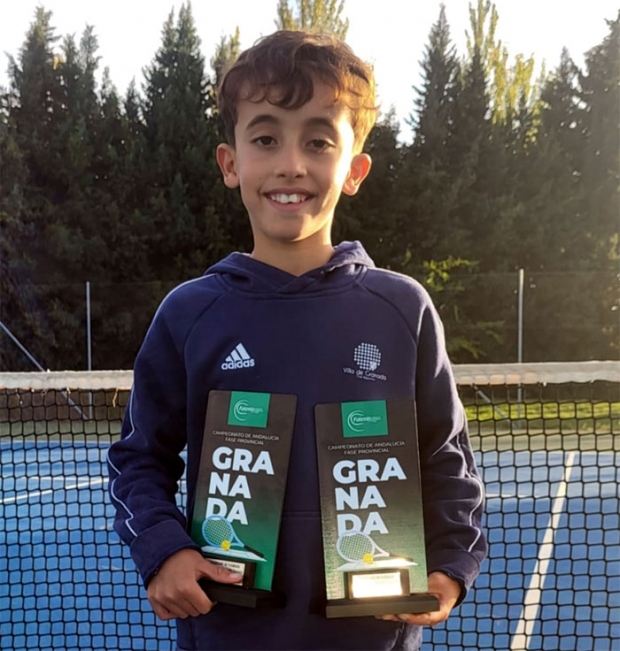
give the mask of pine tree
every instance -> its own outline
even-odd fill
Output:
[[[467,126],[465,97],[459,97],[465,73],[461,70],[451,38],[445,9],[442,5],[438,20],[432,27],[422,62],[422,84],[416,91],[415,110],[409,121],[414,128],[413,144],[405,148],[403,169],[397,183],[398,240],[406,245],[400,269],[421,281],[432,295],[444,321],[449,349],[455,360],[470,361],[484,355],[489,340],[496,339],[497,323],[483,318],[476,310],[476,298],[466,292],[467,285],[477,265],[466,257],[472,247],[469,238],[469,224],[462,218],[464,197],[475,180],[477,157],[473,156],[471,147],[474,134],[462,131]],[[481,95],[483,107],[487,107],[483,82]],[[462,165],[455,165],[453,157],[457,151]]]
[[[132,184],[119,182],[124,142],[117,98],[113,90],[105,88],[99,98],[95,76],[98,66],[97,41],[92,28],[87,26],[78,44],[73,37],[66,37],[58,50],[50,13],[38,10],[17,60],[11,59],[9,99],[6,115],[7,134],[5,156],[12,159],[15,178],[3,220],[8,226],[4,259],[11,278],[18,282],[20,303],[3,302],[2,309],[9,309],[8,319],[19,323],[16,334],[41,362],[49,368],[85,368],[85,322],[84,283],[112,278],[119,267],[118,255],[121,227],[126,225],[122,189]]]
[[[582,184],[580,178],[582,139],[579,126],[582,120],[578,97],[578,70],[565,49],[558,67],[549,77],[542,90],[540,120],[533,145],[519,148],[515,157],[514,168],[515,194],[526,206],[525,213],[515,226],[515,232],[519,253],[518,264],[531,271],[567,269],[573,265],[575,252],[572,242],[578,242],[581,228],[577,207],[582,190]]]
[[[180,281],[199,274],[228,250],[227,220],[233,218],[227,213],[214,153],[220,137],[214,114],[213,83],[207,78],[190,4],[181,7],[176,25],[173,12],[164,25],[162,43],[153,62],[146,71],[145,97],[143,108],[145,127],[145,175],[141,180],[149,195],[143,212],[149,219],[149,266],[153,277],[164,280]]]
[[[451,254],[458,255],[457,248],[465,245],[464,233],[459,227],[454,214],[459,185],[458,174],[453,174],[449,155],[454,128],[457,87],[459,67],[443,5],[438,20],[432,27],[422,62],[422,82],[415,101],[416,110],[409,121],[414,128],[413,144],[404,151],[404,168],[398,192],[401,196],[399,203],[399,220],[401,236],[405,234],[407,246],[407,265],[409,269],[422,269],[424,261],[446,257]]]
[[[2,184],[10,193],[10,200],[4,203],[3,231],[6,237],[3,255],[3,268],[7,271],[6,280],[18,288],[19,300],[2,301],[3,319],[35,357],[51,368],[58,362],[62,347],[59,323],[70,320],[70,313],[63,307],[55,292],[41,283],[57,283],[63,279],[63,261],[57,259],[58,251],[66,248],[62,235],[63,227],[58,207],[67,198],[68,186],[63,157],[67,133],[64,101],[66,93],[62,86],[60,69],[63,60],[56,48],[58,40],[51,25],[51,13],[38,8],[17,60],[10,56],[8,100],[5,127],[4,154],[11,170],[15,174],[10,189]],[[11,295],[11,289],[3,287],[3,294]]]
[[[541,96],[542,106],[535,129],[535,137],[516,149],[513,171],[515,196],[525,208],[514,229],[514,251],[520,266],[526,267],[525,353],[527,358],[538,360],[610,358],[618,356],[617,286],[614,276],[619,266],[616,248],[618,226],[618,152],[620,115],[617,93],[608,91],[618,86],[618,36],[610,22],[610,34],[602,43],[591,50],[586,57],[587,72],[583,74],[571,59],[567,50],[563,51],[560,64],[544,84]]]
[[[582,224],[582,258],[589,255],[589,259],[582,260],[582,266],[592,271],[584,276],[581,288],[584,295],[596,299],[596,304],[590,303],[584,306],[595,317],[587,330],[593,341],[586,349],[598,357],[617,358],[620,351],[620,324],[618,318],[620,303],[617,280],[620,269],[620,224],[619,220],[620,190],[620,11],[615,19],[607,21],[609,32],[602,42],[585,54],[585,73],[580,76],[584,142],[583,155],[583,201],[580,213]],[[576,320],[576,337],[579,341],[580,351],[584,349],[583,321]]]
[[[29,340],[31,346],[33,341],[41,340],[42,327],[29,280],[29,270],[34,264],[30,243],[33,237],[33,229],[21,219],[24,208],[24,194],[28,176],[24,153],[20,148],[16,138],[14,121],[10,111],[17,99],[8,92],[2,92],[0,108],[0,168],[2,172],[2,182],[0,186],[0,320],[21,341]],[[31,365],[17,348],[1,333],[0,338],[0,371],[33,370]]]
[[[432,26],[429,37],[429,41],[425,48],[423,59],[420,63],[422,70],[422,87],[416,90],[418,96],[415,101],[415,111],[408,120],[415,130],[415,150],[419,157],[428,159],[432,156],[441,154],[445,147],[449,138],[451,122],[453,118],[456,84],[459,67],[455,48],[451,41],[450,30],[444,5],[442,4],[437,22]]]
[[[580,77],[580,99],[584,107],[582,123],[585,137],[583,160],[583,177],[585,205],[584,210],[586,228],[584,234],[587,239],[592,240],[593,256],[592,262],[597,266],[617,269],[618,255],[618,207],[620,203],[620,31],[620,11],[614,21],[608,21],[609,33],[602,42],[586,53],[585,61],[586,71]]]

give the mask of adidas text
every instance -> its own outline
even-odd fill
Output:
[[[225,361],[221,366],[222,370],[232,370],[236,369],[253,367],[255,364],[255,359],[249,359],[247,360],[229,361]]]

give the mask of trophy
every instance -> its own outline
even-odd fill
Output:
[[[255,608],[275,608],[284,606],[285,596],[271,589],[274,570],[297,398],[293,395],[214,390],[209,393],[195,499],[189,534],[200,547],[205,558],[242,575],[242,581],[232,585],[203,579],[200,584],[213,601]]]
[[[315,410],[327,600],[324,612],[328,618],[426,612],[440,609],[437,598],[428,592],[415,407],[413,399],[350,402],[318,405]]]

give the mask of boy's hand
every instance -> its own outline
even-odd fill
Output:
[[[428,592],[438,597],[440,609],[437,611],[413,614],[399,614],[379,616],[378,619],[397,622],[402,621],[408,624],[420,626],[433,626],[446,620],[459,597],[461,593],[461,586],[455,581],[442,572],[433,572],[428,577]]]
[[[183,549],[169,557],[162,565],[158,572],[150,581],[147,588],[147,597],[157,617],[163,620],[178,618],[182,619],[208,613],[214,605],[197,582],[201,579],[206,578],[223,583],[236,583],[242,579],[241,575],[233,573],[222,567],[211,563],[204,559],[200,553],[193,549]]]

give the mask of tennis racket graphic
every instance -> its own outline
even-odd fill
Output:
[[[368,534],[358,530],[343,533],[338,539],[336,545],[338,553],[343,559],[349,562],[371,564],[377,557],[390,558],[397,558],[412,562],[411,558],[389,553],[377,545]]]
[[[202,535],[209,545],[220,548],[225,551],[229,551],[231,547],[236,547],[250,552],[263,559],[265,555],[242,542],[237,535],[232,525],[224,516],[212,515],[205,519],[202,525]]]

